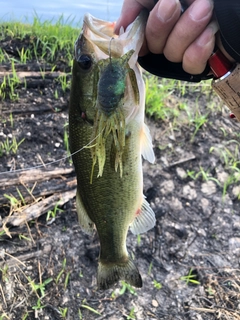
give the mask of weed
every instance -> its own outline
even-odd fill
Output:
[[[13,117],[12,113],[10,113],[9,118],[11,127],[13,128],[14,122],[13,121]]]
[[[4,282],[8,282],[8,265],[4,265],[3,268],[0,268],[1,274],[1,280]]]
[[[135,311],[134,306],[133,309],[132,307],[128,316],[127,314],[127,320],[134,319],[136,319],[135,314],[134,316]]]
[[[67,75],[65,74],[61,75],[60,75],[57,80],[60,82],[61,86],[63,92],[65,93],[67,89],[70,89],[70,82],[67,78]]]
[[[17,49],[18,55],[19,53],[20,62],[24,64],[26,64],[28,60],[31,60],[32,58],[32,56],[30,48],[26,49],[23,46],[21,50]]]
[[[20,145],[22,144],[25,139],[24,138],[20,141],[18,143],[16,139],[14,136],[11,140],[7,137],[5,141],[1,142],[0,143],[0,155],[3,155],[4,152],[7,156],[8,155],[12,152],[14,154],[16,154]]]
[[[199,117],[197,117],[193,120],[194,126],[195,124],[195,129],[191,139],[191,142],[193,142],[196,135],[200,128],[207,122],[208,114],[204,115],[200,115]]]
[[[18,208],[22,206],[21,201],[14,197],[15,196],[4,194],[4,197],[8,199],[10,203],[11,209],[11,211],[15,211]]]
[[[149,265],[148,271],[148,275],[150,275],[152,271],[153,263],[152,261]]]
[[[152,76],[150,77],[146,77],[145,81],[146,91],[146,114],[156,119],[160,119],[165,120],[166,118],[170,118],[175,108],[169,109],[171,108],[166,107],[166,101],[168,97],[172,94],[173,90],[172,80],[171,82],[165,79],[161,79],[161,83],[158,77]]]
[[[133,295],[137,295],[136,290],[129,284],[123,280],[121,282],[122,288],[120,290],[119,294],[122,295],[128,291],[129,292]]]
[[[64,283],[64,287],[65,291],[68,285],[70,276],[70,272],[67,272]]]
[[[24,314],[21,320],[26,320],[29,314],[28,315],[28,311],[26,314]]]
[[[60,313],[62,318],[64,319],[68,318],[67,317],[68,308],[67,307],[65,308],[61,308],[60,306],[59,311]]]
[[[139,233],[137,236],[137,243],[139,247],[141,243],[141,235]]]
[[[187,170],[187,176],[194,180],[196,179],[195,176],[195,170]]]
[[[47,214],[46,220],[48,221],[51,219],[49,218],[54,219],[55,219],[55,218],[57,214],[57,212],[61,212],[65,211],[59,208],[58,209],[59,200],[54,207],[54,208],[53,210],[49,210]]]
[[[38,297],[36,305],[31,308],[34,310],[40,310],[44,308],[45,306],[46,305],[42,305],[40,297],[39,299]]]
[[[161,283],[156,281],[157,280],[153,280],[154,288],[155,288],[159,290],[162,288],[162,284]]]
[[[196,180],[201,177],[202,181],[209,181],[209,180],[213,181],[218,185],[220,186],[220,182],[215,178],[210,175],[208,171],[204,171],[206,170],[201,166],[200,165],[198,173],[193,170],[187,170],[187,176],[188,176],[194,180]]]
[[[5,62],[6,58],[5,55],[5,51],[4,53],[3,49],[0,48],[0,63],[1,63]]]
[[[17,74],[15,68],[14,60],[11,60],[12,71],[12,75],[10,76],[9,74],[7,77],[8,82],[7,82],[9,90],[8,93],[10,100],[14,100],[12,101],[18,100],[18,93],[15,92],[15,89],[19,86],[20,82],[20,79],[19,79]]]
[[[38,289],[40,291],[41,297],[44,297],[45,295],[46,285],[53,281],[53,279],[51,278],[46,279],[44,282],[37,284],[36,284],[34,280],[33,280],[29,277],[27,277],[28,281],[29,281],[29,285],[30,285],[33,291],[37,293]]]
[[[83,319],[82,314],[80,309],[79,308],[78,313],[79,319],[82,320]]]
[[[21,234],[18,235],[20,236],[18,236],[20,240],[24,239],[23,240],[31,241],[31,239],[30,238],[25,236]]]
[[[58,90],[56,89],[55,89],[54,93],[54,97],[57,101],[59,97],[58,93]]]
[[[62,268],[58,274],[56,279],[55,280],[56,284],[58,284],[60,279],[62,276],[66,271],[66,259],[65,257],[62,264]],[[64,282],[64,288],[66,291],[66,289],[68,285],[70,276],[70,272],[67,272],[66,275]]]
[[[82,302],[81,307],[87,309],[92,312],[96,314],[101,316],[101,312],[100,314],[98,311],[91,307],[85,304],[86,303],[86,299],[85,298]]]
[[[6,233],[5,230],[1,230],[0,233],[0,237]]]
[[[197,275],[195,274],[193,269],[191,268],[189,271],[188,275],[180,277],[180,281],[181,280],[186,282],[186,284],[191,284],[198,285],[201,283],[197,280],[195,279],[197,279]]]

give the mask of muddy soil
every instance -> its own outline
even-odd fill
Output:
[[[70,70],[60,58],[53,73],[46,62],[33,61],[26,66],[16,62],[16,69],[21,79],[12,98],[7,91],[5,98],[0,101],[1,116],[0,129],[1,154],[0,177],[0,319],[74,319],[102,319],[115,320],[130,319],[147,320],[154,319],[177,320],[240,319],[240,271],[239,267],[240,251],[240,213],[239,148],[240,126],[234,119],[230,119],[227,110],[216,96],[201,94],[198,89],[186,92],[184,97],[177,88],[172,88],[172,100],[187,102],[193,108],[198,107],[202,115],[208,114],[207,120],[194,135],[195,126],[179,119],[179,125],[147,118],[153,139],[157,163],[151,165],[144,161],[144,192],[156,214],[157,222],[155,228],[137,238],[129,232],[127,245],[130,255],[134,257],[143,278],[143,289],[134,289],[123,282],[106,291],[97,291],[96,272],[98,260],[99,246],[97,235],[90,237],[83,232],[78,224],[74,197],[76,186],[74,169],[68,156],[66,137],[68,119],[69,87],[64,91],[58,78],[63,72],[70,81]],[[0,45],[13,57],[17,59],[16,42],[7,39]],[[12,66],[3,63],[0,67],[1,81]],[[71,192],[64,202],[59,202],[67,192]],[[38,169],[36,177],[32,170],[36,165]],[[40,76],[44,66],[46,73],[45,77]],[[13,141],[22,143],[15,149]],[[49,201],[51,196],[55,196],[54,202]],[[27,168],[29,171],[13,171]],[[59,169],[54,176],[49,174]],[[49,206],[42,205],[44,199]],[[21,222],[15,222],[21,216]]]

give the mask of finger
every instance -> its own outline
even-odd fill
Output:
[[[182,66],[185,71],[191,74],[199,74],[203,72],[206,66],[208,60],[214,49],[215,43],[215,35],[218,30],[218,24],[213,20],[207,27],[199,37],[188,47],[184,53]]]
[[[181,13],[181,6],[179,0],[160,0],[152,10],[149,16],[146,28],[146,34],[147,44],[150,51],[154,53],[162,53],[164,47],[167,39],[170,33],[178,19]]]
[[[151,10],[153,8],[154,4],[154,0],[124,0],[120,17],[119,18],[116,23],[115,28],[115,33],[118,34],[121,27],[125,28],[132,22],[133,22],[143,8],[148,8],[146,9]]]
[[[212,17],[213,8],[213,4],[212,0],[195,0],[192,4],[184,13],[174,27],[172,31],[169,36],[164,49],[164,53],[167,59],[173,62],[178,62],[182,61],[184,53],[191,43],[200,36],[210,21]]]

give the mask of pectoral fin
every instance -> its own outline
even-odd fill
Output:
[[[84,231],[88,234],[92,234],[94,230],[95,226],[95,225],[91,219],[90,219],[82,202],[79,191],[77,189],[76,200],[76,205],[78,217],[79,223]]]
[[[155,226],[156,220],[155,215],[152,209],[149,204],[145,199],[143,195],[143,200],[141,208],[136,214],[136,216],[131,225],[130,224],[130,229],[133,234],[138,234],[143,233],[151,229]]]
[[[154,163],[155,161],[155,157],[153,149],[152,141],[152,137],[151,136],[150,131],[146,124],[145,123],[142,130],[141,143],[141,153],[145,160],[147,160],[151,163]]]

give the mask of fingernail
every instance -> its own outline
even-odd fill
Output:
[[[195,2],[194,2],[190,8],[190,15],[194,21],[199,21],[206,18],[211,14],[212,14],[213,4],[212,0],[205,1],[199,0]]]
[[[204,31],[199,38],[198,37],[197,43],[199,46],[204,47],[214,40],[213,38],[216,33],[218,30],[218,26],[216,22],[213,22],[208,25],[208,26]]]
[[[166,22],[171,19],[171,18],[175,12],[177,10],[179,1],[177,0],[161,0],[161,1],[158,6],[158,9],[157,14],[158,18],[164,22]]]

